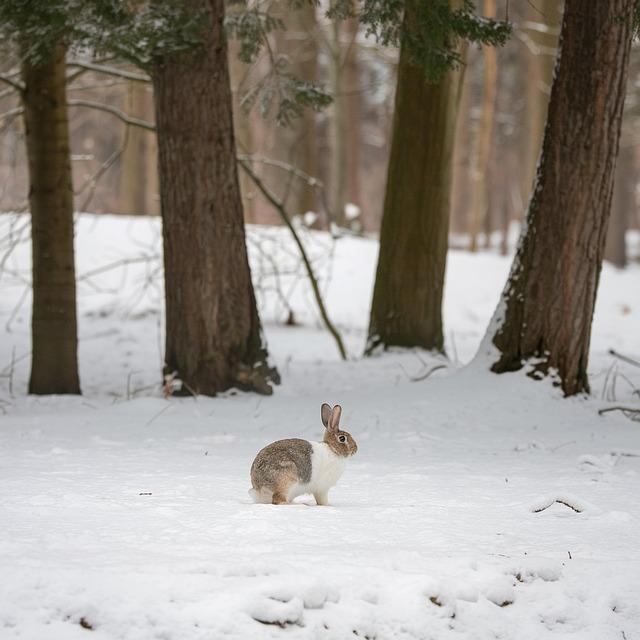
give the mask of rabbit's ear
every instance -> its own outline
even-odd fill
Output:
[[[326,429],[329,425],[329,420],[331,416],[331,407],[327,403],[323,403],[321,407],[321,419],[323,424]]]
[[[330,416],[328,429],[336,432],[339,428],[339,424],[342,410],[340,405],[335,405],[333,408]]]

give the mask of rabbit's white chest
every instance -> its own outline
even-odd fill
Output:
[[[313,451],[311,456],[312,462],[312,472],[310,484],[320,489],[328,489],[336,484],[344,471],[346,459],[335,454],[328,445],[323,442],[312,442]]]
[[[300,495],[307,494],[324,493],[336,484],[344,471],[346,462],[345,458],[337,455],[331,450],[329,446],[322,442],[312,442],[312,449],[311,460],[312,468],[311,477],[308,483],[297,483],[290,489],[290,498]]]

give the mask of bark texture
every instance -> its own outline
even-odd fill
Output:
[[[453,143],[460,82],[459,72],[449,73],[437,84],[427,84],[423,71],[411,63],[405,47],[401,45],[392,138],[383,215],[380,233],[380,249],[371,312],[367,353],[381,347],[397,346],[408,347],[417,346],[430,350],[443,351],[442,298],[448,239]],[[411,11],[407,10],[405,20],[411,19]]]
[[[268,367],[247,256],[241,199],[238,180],[232,114],[232,100],[226,47],[223,29],[224,0],[188,0],[187,10],[203,11],[203,46],[192,54],[156,60],[152,71],[157,123],[161,204],[163,223],[166,310],[166,335],[165,374],[175,374],[183,383],[183,392],[211,395],[234,386],[270,394],[269,381],[277,379],[277,373]]]
[[[22,70],[24,85],[23,99],[30,186],[29,196],[32,224],[32,248],[33,298],[32,323],[32,363],[28,392],[35,394],[80,394],[77,358],[77,332],[74,248],[73,197],[66,95],[65,47],[58,46],[38,65],[24,64]]]
[[[492,340],[500,355],[491,370],[501,372],[519,369],[528,359],[534,359],[537,372],[557,371],[565,395],[588,391],[587,365],[592,318],[609,217],[628,68],[634,0],[586,3],[581,0],[566,0],[562,26],[560,51],[550,101],[540,165],[525,227],[501,304],[505,313]]]

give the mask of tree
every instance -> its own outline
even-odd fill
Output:
[[[443,335],[441,309],[448,238],[452,147],[459,80],[456,73],[450,71],[436,84],[426,84],[423,70],[413,63],[405,46],[400,52],[391,148],[380,238],[380,248],[370,318],[368,351],[380,346],[418,346],[431,350],[443,351]]]
[[[525,100],[520,173],[521,177],[520,192],[523,205],[528,202],[536,174],[536,168],[540,154],[544,132],[558,44],[558,34],[561,20],[562,0],[540,0],[534,3],[528,3],[524,9],[528,12],[521,31],[521,38],[524,44],[523,49],[526,53],[526,72],[527,78],[524,86]]]
[[[605,248],[605,258],[619,268],[624,268],[627,264],[626,233],[629,227],[630,214],[635,209],[635,178],[636,174],[635,167],[634,146],[621,145],[617,163],[612,202],[612,209],[608,227]]]
[[[66,94],[65,46],[59,42],[41,61],[33,62],[25,61],[22,68],[24,117],[30,181],[29,198],[32,226],[32,272],[33,294],[32,323],[32,362],[28,393],[41,394],[80,394],[77,358],[77,333],[74,246],[73,196]]]
[[[470,204],[470,223],[471,251],[476,251],[478,247],[478,236],[485,222],[490,222],[488,207],[489,159],[497,89],[497,55],[494,47],[485,45],[482,49],[484,62],[483,87],[483,97],[481,107],[481,112],[473,160],[473,168],[471,173],[472,185],[472,196]],[[484,12],[486,16],[494,17],[496,13],[495,0],[484,0]],[[489,243],[490,225],[485,225],[487,246]]]
[[[383,216],[380,234],[380,248],[371,311],[367,354],[382,346],[420,347],[443,352],[442,299],[448,237],[453,140],[462,73],[449,70],[461,61],[458,41],[462,38],[494,44],[504,41],[508,29],[489,19],[479,23],[466,2],[462,9],[455,9],[447,2],[422,3],[417,0],[407,0],[404,14],[392,138]]]
[[[271,393],[270,381],[277,380],[277,373],[267,365],[267,354],[257,310],[248,261],[238,178],[232,116],[232,101],[225,38],[223,28],[224,0],[190,0],[184,4],[186,17],[198,22],[201,45],[186,53],[154,56],[150,66],[154,89],[159,156],[160,188],[163,225],[166,309],[166,333],[165,374],[178,377],[183,384],[183,391],[212,395],[234,386],[266,393]]]
[[[520,369],[530,360],[536,376],[556,372],[564,393],[570,395],[589,390],[587,369],[591,324],[610,210],[632,35],[635,0],[612,0],[602,3],[585,3],[580,0],[566,0],[561,32],[561,43],[551,95],[541,158],[533,194],[510,275],[488,334],[496,350],[491,369],[498,373]]]
[[[19,91],[23,107],[30,185],[29,194],[32,228],[32,358],[29,392],[35,394],[80,394],[77,355],[77,330],[74,249],[73,195],[66,93],[66,75],[65,60],[67,43],[79,37],[70,26],[73,13],[64,2],[57,0],[52,2],[16,3],[3,3],[0,7],[0,29],[21,60],[21,81],[4,79]]]

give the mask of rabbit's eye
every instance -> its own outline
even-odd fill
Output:
[[[338,438],[341,443],[347,442],[346,441],[346,437],[343,435],[342,435]]]

